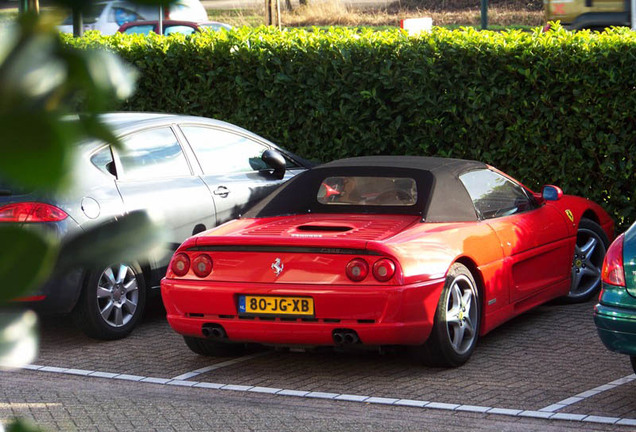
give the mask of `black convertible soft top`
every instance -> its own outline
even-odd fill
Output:
[[[406,156],[366,156],[338,160],[315,167],[298,175],[280,187],[243,216],[247,218],[257,218],[310,213],[350,213],[405,214],[421,215],[423,221],[434,222],[453,222],[478,220],[473,203],[467,191],[459,179],[459,175],[471,171],[488,168],[486,164],[475,161],[434,157]],[[417,183],[418,198],[415,206],[330,206],[318,203],[316,195],[324,179],[331,176],[372,176],[405,177],[413,178]]]

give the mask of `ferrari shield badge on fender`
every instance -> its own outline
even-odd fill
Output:
[[[572,223],[573,221],[574,223],[574,216],[570,209],[566,209],[565,212],[568,217]]]
[[[275,262],[273,263],[272,263],[271,267],[274,271],[276,276],[278,277],[283,270],[284,266],[280,258],[276,258]]]

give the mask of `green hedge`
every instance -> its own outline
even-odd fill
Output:
[[[558,30],[549,33],[512,31],[504,33],[437,29],[431,33],[413,38],[398,30],[378,32],[337,29],[322,31],[259,29],[244,28],[230,32],[171,38],[118,35],[104,38],[92,33],[80,39],[67,38],[68,43],[81,47],[106,45],[139,68],[139,90],[121,109],[194,114],[222,119],[250,129],[305,157],[324,161],[354,155],[389,154],[437,155],[481,160],[496,166],[537,190],[544,182],[560,185],[566,193],[581,195],[599,202],[613,215],[621,230],[636,220],[634,165],[636,150],[636,34],[628,30],[614,30],[604,34]]]

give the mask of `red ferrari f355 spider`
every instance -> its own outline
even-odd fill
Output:
[[[545,186],[539,195],[496,169],[480,162],[445,158],[376,156],[339,160],[312,169],[293,178],[240,218],[186,240],[174,255],[161,288],[170,326],[184,337],[189,348],[202,355],[233,355],[248,342],[287,346],[406,345],[426,364],[459,366],[468,360],[480,336],[524,311],[560,296],[572,301],[587,301],[599,288],[601,267],[608,242],[613,236],[613,221],[599,205],[582,198],[566,195],[556,186]]]

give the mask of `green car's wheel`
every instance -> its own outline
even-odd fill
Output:
[[[632,356],[630,357],[631,361],[632,367],[635,373],[636,373],[636,356]]]

